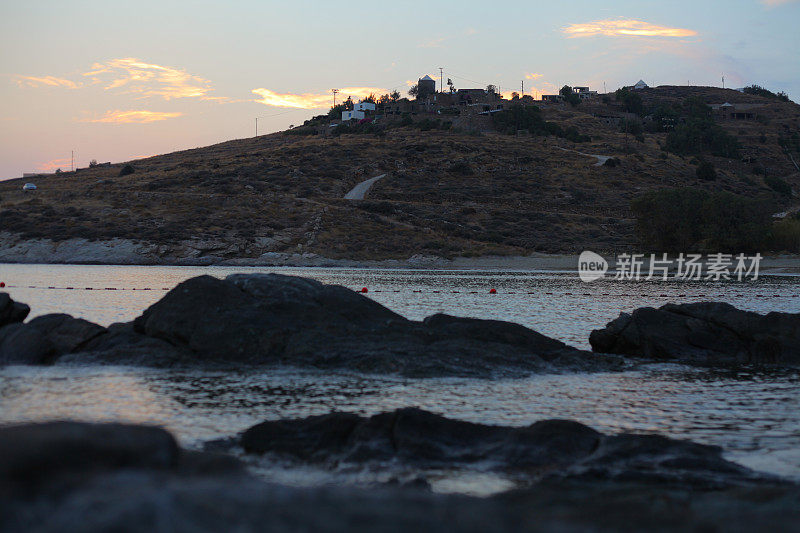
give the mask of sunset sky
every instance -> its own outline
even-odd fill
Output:
[[[69,170],[71,150],[75,150],[77,166],[86,166],[91,159],[116,162],[254,135],[254,119],[258,117],[260,135],[288,127],[327,110],[331,103],[331,87],[356,97],[396,89],[404,93],[410,84],[426,73],[439,80],[439,66],[458,88],[499,85],[503,92],[518,91],[524,79],[526,93],[552,92],[565,84],[612,90],[643,78],[651,86],[666,84],[720,85],[723,72],[727,88],[757,83],[800,102],[800,0],[651,1],[489,2],[458,1],[396,2],[345,6],[334,2],[204,1],[3,1],[0,12],[0,178],[20,177],[23,172]]]

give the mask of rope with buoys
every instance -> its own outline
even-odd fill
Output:
[[[529,291],[521,292],[510,291],[506,292],[500,292],[495,288],[491,288],[482,294],[500,295],[516,295],[520,294],[554,296],[578,296],[585,297],[600,296],[630,298],[728,298],[732,297],[743,298],[749,296],[741,293],[731,294],[719,294],[715,295],[682,293],[675,295],[670,295],[665,293],[653,294],[633,294],[629,293],[615,294],[606,292],[594,294],[590,293],[580,293],[566,292],[562,293]],[[171,287],[104,287],[44,286],[29,285],[29,286],[8,285],[4,282],[0,282],[0,288],[17,289],[73,290],[98,291],[170,291]],[[413,289],[409,292],[417,294],[467,294],[474,295],[483,293],[475,290],[469,291],[432,289],[428,290],[420,289]],[[400,293],[405,291],[400,289],[382,290],[371,290],[367,287],[362,287],[354,290],[360,294],[377,293]],[[799,298],[800,294],[788,294],[784,295],[776,294],[755,294],[748,297],[763,298]]]

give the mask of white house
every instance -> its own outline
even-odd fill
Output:
[[[342,121],[347,121],[355,119],[360,120],[365,118],[365,112],[362,110],[354,110],[348,111],[342,111]],[[361,105],[360,103],[355,105]]]
[[[361,102],[354,105],[354,110],[357,111],[375,111],[376,107],[377,106],[373,103],[369,102]]]
[[[649,88],[649,87],[643,80],[639,80],[633,87],[635,90],[639,90]]]

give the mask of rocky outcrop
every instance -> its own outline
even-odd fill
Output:
[[[271,453],[336,469],[345,465],[400,464],[419,469],[443,469],[467,467],[511,473],[530,482],[547,479],[631,481],[707,489],[763,481],[761,476],[722,458],[720,448],[651,435],[605,435],[577,422],[562,420],[543,420],[526,427],[493,426],[454,420],[415,408],[405,408],[367,418],[352,414],[338,413],[292,420],[265,421],[242,433],[239,444],[248,453]]]
[[[7,325],[22,322],[28,316],[30,309],[28,305],[13,301],[7,293],[0,293],[0,328]]]
[[[740,310],[726,303],[705,302],[688,304],[667,304],[657,309],[649,307],[639,308],[631,314],[623,313],[603,329],[592,331],[590,338],[591,347],[598,352],[620,354],[635,357],[711,365],[754,364],[800,366],[800,314],[773,312],[765,315]]]
[[[21,325],[0,329],[0,362],[41,364],[56,361],[99,361],[160,366],[175,364],[264,364],[346,369],[374,373],[393,373],[421,377],[446,376],[484,376],[567,370],[596,370],[622,367],[621,358],[578,350],[522,326],[507,322],[435,315],[421,321],[410,321],[368,298],[343,287],[298,277],[270,274],[234,274],[223,280],[204,275],[182,282],[130,324],[116,324],[107,329],[66,315],[49,315]]]
[[[0,531],[302,531],[345,532],[363,529],[366,523],[371,530],[431,532],[580,531],[663,531],[686,530],[757,531],[767,523],[771,531],[794,531],[800,518],[800,489],[792,483],[759,483],[703,490],[678,482],[664,484],[638,478],[547,478],[529,488],[485,498],[435,494],[423,488],[380,486],[369,487],[331,486],[316,488],[288,487],[265,482],[245,472],[240,462],[229,456],[181,450],[169,433],[157,428],[125,425],[64,422],[0,428]],[[584,439],[598,436],[586,428],[574,447],[568,446],[575,427],[563,433],[567,440],[557,443],[561,431],[553,430],[549,438],[538,437],[543,450],[566,445],[563,455],[585,454]],[[675,463],[684,462],[683,468],[698,470],[693,456],[676,455]],[[619,459],[632,450],[617,446],[608,452]],[[637,456],[643,460],[647,456],[641,449]],[[649,445],[651,452],[661,447]]]
[[[97,336],[105,333],[106,329],[102,327],[82,319],[77,319],[65,314],[50,314],[38,317],[26,323],[19,322],[0,328],[0,364],[43,364],[51,362],[60,355],[78,350],[87,342]]]
[[[619,367],[619,360],[600,357],[575,349],[516,324],[494,321],[435,315],[421,322],[408,320],[366,297],[340,286],[322,284],[314,280],[274,274],[235,274],[221,280],[207,276],[193,278],[179,285],[135,320],[134,331],[188,350],[197,360],[245,363],[275,363],[324,368],[344,368],[366,372],[391,373],[419,376],[466,375],[489,375],[496,372],[524,372],[566,369],[594,369]]]

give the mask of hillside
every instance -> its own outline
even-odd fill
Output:
[[[267,252],[312,253],[331,258],[368,259],[407,258],[416,254],[450,257],[493,254],[572,253],[585,249],[616,251],[638,245],[630,201],[650,189],[688,186],[763,199],[776,212],[793,209],[797,200],[765,183],[764,170],[800,192],[800,174],[787,153],[800,163],[800,105],[716,88],[662,87],[639,91],[646,109],[670,102],[678,107],[687,97],[698,96],[708,103],[759,103],[758,120],[718,120],[718,124],[742,144],[739,158],[681,155],[662,150],[668,133],[644,131],[638,139],[602,117],[624,114],[623,106],[610,95],[573,107],[565,103],[541,104],[543,117],[566,128],[573,126],[592,141],[576,143],[556,136],[508,135],[492,131],[491,118],[475,117],[467,126],[456,116],[453,129],[421,131],[418,124],[389,123],[378,134],[302,135],[289,131],[132,161],[133,173],[121,176],[122,164],[90,168],[41,178],[0,182],[0,229],[7,245],[21,240],[86,238],[92,240],[126,239],[157,245],[157,253],[166,258],[255,258]],[[345,193],[362,180],[385,173],[362,201],[343,200]],[[696,170],[700,159],[714,163],[718,177],[713,181],[698,181]],[[614,156],[611,165],[596,166],[598,159],[578,153]],[[24,181],[35,181],[37,191],[21,191]]]

